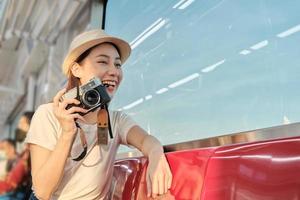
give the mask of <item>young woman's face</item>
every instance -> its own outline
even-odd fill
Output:
[[[81,84],[87,83],[90,79],[94,77],[98,77],[106,87],[107,91],[111,97],[114,95],[117,90],[119,85],[122,80],[123,75],[121,67],[121,63],[120,56],[116,48],[112,45],[108,43],[104,43],[99,45],[92,49],[88,56],[79,64],[81,69],[80,70],[80,77]]]

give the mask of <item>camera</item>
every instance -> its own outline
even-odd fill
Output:
[[[66,93],[62,96],[62,99],[76,99],[80,101],[80,105],[70,104],[67,106],[67,110],[68,109],[74,106],[78,106],[88,110],[88,112],[86,113],[78,113],[82,115],[83,115],[95,110],[95,109],[108,103],[111,99],[107,92],[106,91],[106,87],[102,84],[101,80],[95,77],[94,77],[87,83],[78,87],[73,88]]]

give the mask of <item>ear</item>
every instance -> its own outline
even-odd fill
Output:
[[[82,68],[81,70],[82,67],[76,62],[74,62],[71,66],[70,71],[71,69],[71,72],[75,77],[80,78],[81,78],[81,74]]]

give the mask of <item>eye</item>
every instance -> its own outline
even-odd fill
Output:
[[[105,61],[97,61],[97,63],[106,64],[108,63]]]
[[[115,64],[116,68],[119,68],[117,69],[121,68],[122,65],[120,63],[117,63]]]

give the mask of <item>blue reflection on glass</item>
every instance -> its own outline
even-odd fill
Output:
[[[300,84],[300,45],[300,22],[299,1],[266,0],[248,1],[202,0],[193,1],[189,0],[165,1],[156,0],[148,1],[110,0],[107,7],[106,26],[107,32],[121,37],[129,41],[133,49],[132,55],[123,68],[124,72],[124,80],[112,105],[114,109],[123,110],[131,115],[147,130],[158,137],[165,144],[266,127],[300,121],[300,97],[298,88]]]

